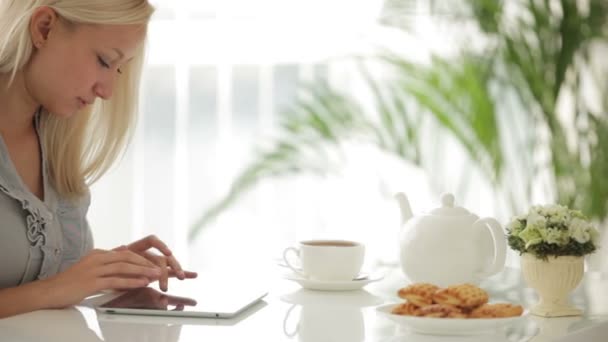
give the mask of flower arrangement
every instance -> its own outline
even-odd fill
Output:
[[[532,206],[527,214],[514,217],[507,227],[507,236],[509,246],[521,254],[528,253],[545,260],[550,256],[582,256],[594,252],[597,247],[597,241],[599,237],[599,232],[580,211],[570,209],[561,205],[549,205],[545,206]]]

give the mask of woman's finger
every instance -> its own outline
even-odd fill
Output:
[[[154,254],[147,251],[140,254],[157,265],[156,258],[163,257],[166,259],[166,263],[170,267],[168,277],[175,277],[181,280],[187,279],[188,278],[192,278],[192,272],[190,273],[190,277],[187,277],[186,274],[179,263],[174,256],[170,256],[166,257]]]
[[[164,242],[154,235],[150,235],[150,236],[132,243],[128,245],[128,248],[134,251],[142,252],[147,250],[151,248],[154,248],[160,251],[163,255],[167,256],[171,256],[172,252]]]
[[[161,274],[159,280],[159,287],[162,291],[166,292],[168,289],[168,284],[169,270],[168,270],[166,258],[163,256],[158,256],[150,255],[149,257],[153,259],[155,264],[160,268],[161,272]]]
[[[142,252],[139,252],[136,254],[140,255],[145,258],[151,262],[155,265],[157,265],[157,258],[160,257],[159,255],[146,251]]]
[[[152,267],[156,267],[155,263],[154,263],[142,256],[138,254],[128,250],[124,250],[120,251],[111,251],[104,254],[101,254],[97,257],[101,259],[102,263],[107,264],[119,262],[127,262],[138,265]]]
[[[104,290],[115,289],[130,289],[144,287],[148,285],[149,283],[148,279],[144,278],[133,278],[111,277],[100,277],[95,280],[94,291],[97,292]]]
[[[168,289],[168,276],[167,261],[165,257],[159,257],[161,264],[159,265],[161,269],[161,276],[159,282],[160,287],[162,291],[166,292]]]
[[[178,279],[182,280],[186,278],[185,274],[181,266],[178,261],[177,261],[173,255],[166,257],[168,266],[173,270]]]
[[[166,246],[166,244],[159,239],[155,235],[151,235],[143,239],[135,242],[129,245],[129,249],[137,252],[144,253],[148,253],[148,250],[152,248],[156,249],[163,254],[167,258],[166,262],[175,272],[176,277],[181,280],[186,279],[186,276],[180,264],[177,260],[173,255],[172,251]]]
[[[188,271],[183,271],[184,273],[184,279],[192,279],[197,278],[198,274],[196,272]],[[168,275],[170,278],[175,277],[177,277],[177,274],[171,269],[169,269]]]
[[[116,276],[118,275],[128,277],[144,277],[151,280],[157,280],[161,275],[161,270],[155,267],[142,266],[126,262],[116,262],[114,263],[106,264],[99,267],[95,270],[95,275],[104,277],[111,276]]]
[[[154,254],[150,252],[143,252],[141,255],[147,259],[160,266],[156,259],[159,258],[165,258],[168,267],[168,277],[175,277],[181,280],[188,279],[196,278],[198,273],[194,272],[184,271],[179,263],[173,256],[169,257],[166,257]]]

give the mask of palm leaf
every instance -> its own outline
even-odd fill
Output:
[[[306,88],[304,96],[284,116],[281,124],[283,136],[272,142],[270,147],[257,153],[254,161],[241,172],[232,184],[228,194],[213,205],[190,227],[189,237],[192,241],[197,235],[201,228],[205,226],[219,214],[235,203],[242,194],[252,189],[260,180],[303,173],[325,175],[333,169],[330,156],[326,152],[328,145],[340,150],[340,142],[359,134],[366,135],[373,131],[373,126],[356,105],[354,100],[331,89],[327,83],[322,82],[314,86]]]
[[[408,118],[401,93],[379,87],[378,82],[371,77],[364,65],[359,64],[367,86],[374,95],[374,113],[364,113],[358,101],[334,90],[325,82],[307,86],[302,97],[288,110],[284,113],[280,128],[281,137],[272,142],[269,148],[257,153],[254,161],[241,172],[236,178],[227,194],[208,209],[190,228],[189,238],[194,240],[198,232],[219,214],[235,203],[242,194],[252,189],[259,181],[273,177],[282,177],[295,174],[308,173],[323,175],[338,168],[331,165],[328,149],[339,152],[342,148],[342,143],[350,139],[356,139],[419,164],[420,156],[415,124],[420,124],[420,118],[412,120]],[[372,122],[375,115],[380,117],[379,123]]]
[[[394,55],[385,55],[381,57],[397,69],[395,74],[400,75],[400,82],[402,97],[411,96],[460,142],[471,159],[475,161],[490,180],[497,181],[500,177],[504,162],[494,101],[489,91],[489,84],[488,70],[479,68],[481,61],[466,56],[459,62],[443,60],[439,58],[434,58],[431,66],[425,67],[408,62]]]

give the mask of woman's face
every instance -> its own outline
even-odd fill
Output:
[[[35,50],[24,72],[26,88],[33,100],[55,115],[68,117],[94,102],[96,98],[109,99],[116,83],[121,76],[121,70],[135,54],[145,35],[145,25],[72,25],[62,20],[49,8],[43,8],[34,14],[30,27]]]

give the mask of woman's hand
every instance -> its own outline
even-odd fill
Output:
[[[93,250],[79,261],[63,272],[42,281],[43,290],[49,302],[47,307],[56,308],[61,308],[77,304],[87,297],[103,290],[114,289],[129,289],[147,286],[151,282],[161,277],[161,272],[155,264],[140,255],[129,250],[115,250],[111,251],[99,250]]]
[[[198,277],[196,272],[184,271],[179,263],[173,255],[172,251],[167,247],[165,243],[152,234],[150,236],[132,243],[126,246],[121,246],[115,249],[116,251],[127,250],[131,251],[145,258],[160,268],[159,287],[162,291],[168,291],[168,278],[172,277],[176,277],[181,280],[194,278]],[[163,254],[160,255],[156,254],[151,251],[155,250]]]

